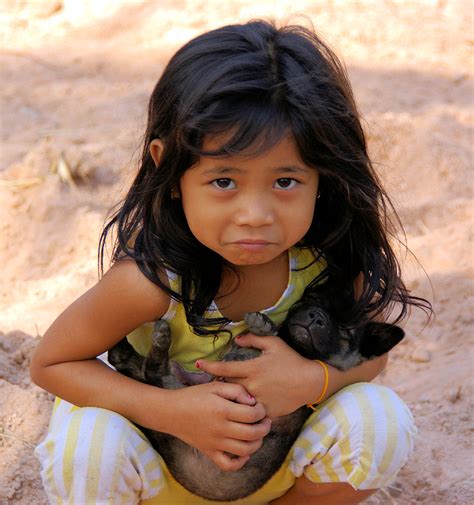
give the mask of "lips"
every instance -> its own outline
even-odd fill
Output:
[[[260,251],[266,248],[272,244],[271,242],[265,240],[257,239],[243,239],[238,241],[233,242],[233,244],[242,249],[249,251]]]
[[[258,239],[244,239],[240,240],[233,243],[242,244],[270,244],[270,242],[266,240]]]

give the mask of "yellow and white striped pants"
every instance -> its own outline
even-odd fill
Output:
[[[51,504],[88,505],[104,504],[183,505],[217,505],[224,502],[211,502],[191,494],[173,479],[159,454],[153,449],[141,431],[119,414],[100,408],[79,408],[57,398],[48,434],[35,452],[41,463],[43,484]],[[369,383],[358,383],[344,388],[321,404],[307,421],[281,468],[263,487],[248,498],[228,503],[235,505],[263,505],[285,493],[302,474],[315,483],[347,482],[357,489],[373,489],[385,486],[393,480],[412,452],[416,429],[410,411],[395,393],[386,387]]]

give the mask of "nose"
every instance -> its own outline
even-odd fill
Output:
[[[319,328],[324,328],[327,324],[327,318],[324,312],[318,309],[314,309],[316,310],[311,310],[308,315],[313,325]]]
[[[260,193],[255,193],[241,198],[238,206],[234,214],[234,221],[239,226],[260,227],[270,225],[275,221],[273,205],[270,200]]]
[[[310,307],[301,312],[299,319],[299,322],[304,325],[309,327],[310,325],[314,330],[321,329],[325,329],[328,324],[328,317],[324,311],[316,307]]]

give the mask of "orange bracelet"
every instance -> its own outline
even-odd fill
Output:
[[[322,366],[324,371],[325,379],[324,385],[321,393],[318,399],[313,403],[307,404],[307,407],[313,409],[311,410],[315,410],[318,405],[323,399],[327,391],[329,383],[329,372],[328,368],[326,364],[320,360],[314,360]]]

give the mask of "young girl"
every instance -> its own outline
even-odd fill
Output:
[[[32,380],[57,396],[48,436],[37,448],[45,489],[51,503],[98,504],[199,504],[211,503],[186,491],[171,477],[163,461],[135,424],[172,434],[198,449],[222,468],[232,472],[242,467],[270,430],[271,419],[291,412],[303,405],[319,402],[279,471],[259,491],[235,504],[357,504],[376,490],[392,481],[412,451],[415,429],[410,411],[390,389],[368,383],[386,366],[386,355],[343,373],[329,366],[328,382],[323,365],[300,356],[277,337],[241,336],[237,344],[262,349],[262,357],[246,362],[218,362],[218,356],[230,339],[246,331],[242,316],[249,311],[264,311],[277,325],[311,282],[334,282],[343,289],[354,285],[355,299],[348,316],[354,326],[370,318],[387,318],[396,305],[401,320],[410,305],[423,305],[424,301],[407,294],[388,237],[387,199],[372,168],[354,100],[344,68],[328,47],[311,31],[297,25],[278,28],[267,22],[258,21],[216,29],[192,40],[173,56],[152,93],[142,159],[138,174],[121,207],[104,228],[100,246],[101,266],[105,241],[113,228],[117,231],[112,267],[93,287],[64,311],[44,335],[31,362]],[[173,338],[170,355],[188,370],[209,372],[227,379],[176,390],[163,390],[123,376],[96,358],[126,336],[139,353],[147,355],[153,321],[162,318],[170,323]]]

